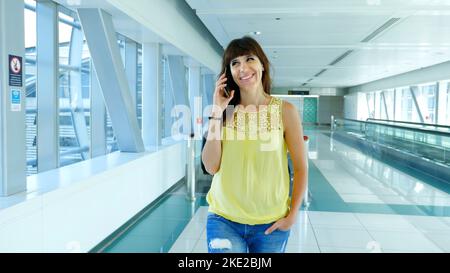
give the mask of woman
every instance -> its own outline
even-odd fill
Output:
[[[207,198],[209,205],[209,212],[207,220],[207,238],[209,253],[246,252],[256,253],[267,252],[284,252],[289,235],[291,226],[295,223],[305,189],[307,172],[302,130],[300,119],[296,108],[291,104],[270,96],[271,88],[269,61],[259,44],[249,36],[232,41],[224,52],[221,75],[216,84],[208,132],[208,138],[202,153],[202,161],[207,171],[214,176]],[[289,150],[294,168],[293,197],[289,198],[289,178],[287,158],[287,150]],[[227,97],[225,88],[231,91]]]

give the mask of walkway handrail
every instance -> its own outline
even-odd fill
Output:
[[[336,119],[336,121],[339,120],[349,121],[353,122],[357,122],[363,124],[367,126],[369,124],[373,124],[386,127],[401,129],[414,131],[419,132],[430,133],[430,134],[443,136],[450,137],[450,130],[449,132],[434,130],[432,130],[424,128],[417,128],[399,125],[392,124],[380,123],[373,121],[366,121],[350,119],[343,118],[341,119]]]
[[[435,127],[444,128],[450,129],[450,126],[437,124],[422,123],[403,121],[393,120],[377,119],[373,118],[369,118],[365,120],[368,121],[379,121],[386,122],[399,123],[416,125],[425,126]]]

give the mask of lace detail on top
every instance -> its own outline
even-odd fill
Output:
[[[272,97],[268,105],[261,105],[258,112],[246,112],[239,109],[233,113],[233,119],[231,123],[227,121],[226,127],[228,128],[237,130],[238,132],[255,133],[270,132],[273,130],[281,130],[282,126],[281,113],[282,101],[278,98]]]

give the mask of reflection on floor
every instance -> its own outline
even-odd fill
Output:
[[[288,252],[450,252],[450,186],[427,179],[419,179],[420,175],[405,173],[395,167],[376,160],[360,152],[329,137],[329,130],[321,128],[307,128],[304,133],[310,137],[309,189],[312,195],[311,204],[307,209],[303,208],[293,228],[287,247]],[[211,177],[202,175],[199,168],[197,185],[198,199],[194,204],[186,200],[184,187],[169,195],[136,224],[106,248],[106,252],[207,252],[205,227],[208,207],[204,197],[209,188]]]
[[[286,253],[318,253],[335,252],[358,253],[378,253],[383,252],[387,253],[402,252],[430,252],[434,253],[445,252],[450,252],[450,217],[416,216],[409,216],[382,214],[322,212],[314,211],[302,211],[291,231],[291,235],[287,244]],[[206,228],[207,207],[200,207],[196,213],[170,250],[171,253],[207,253]]]

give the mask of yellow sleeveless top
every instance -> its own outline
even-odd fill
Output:
[[[290,207],[289,188],[289,178],[287,158],[287,145],[284,139],[284,134],[282,118],[282,100],[272,97],[269,105],[259,107],[259,112],[245,112],[241,110],[234,111],[232,122],[227,122],[222,131],[222,155],[220,169],[214,176],[210,190],[207,195],[207,201],[209,205],[209,211],[235,222],[252,225],[270,223],[286,216]]]

